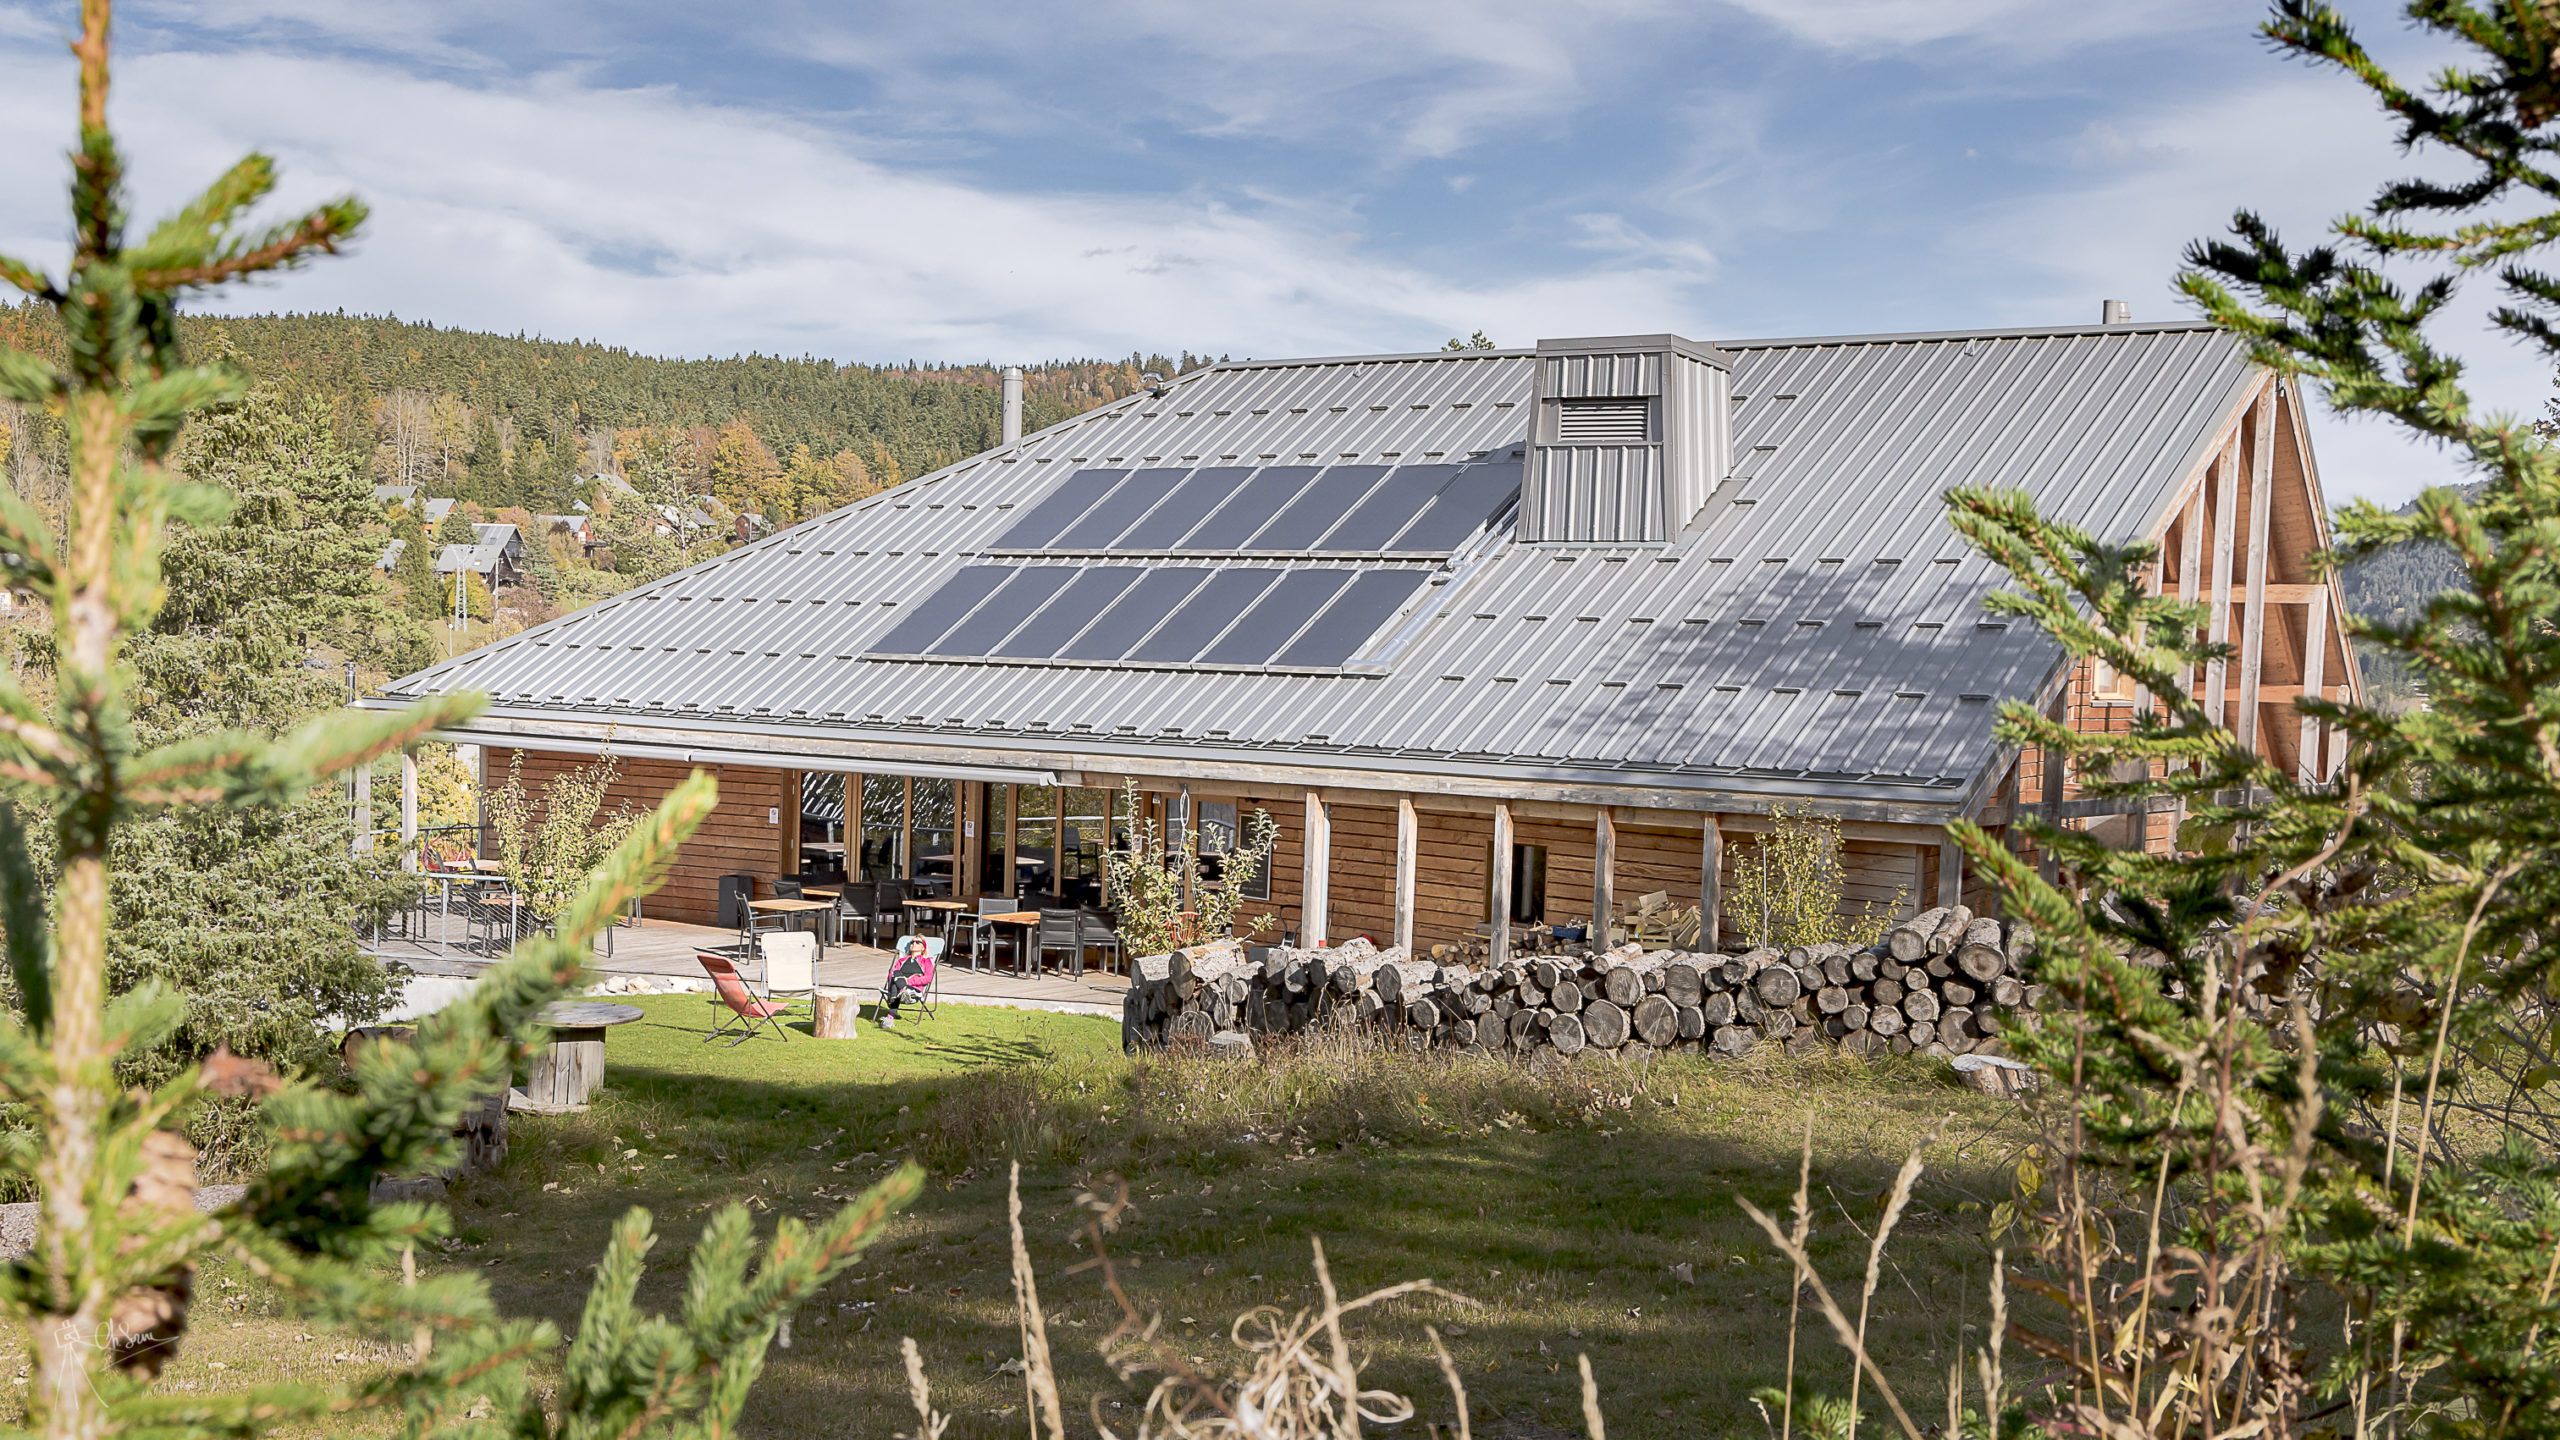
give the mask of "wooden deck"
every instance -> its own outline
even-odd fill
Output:
[[[942,966],[940,999],[945,1002],[1118,1017],[1128,978],[1088,966],[1080,980],[1052,969],[1019,977],[1001,969],[971,970],[963,960]],[[617,927],[597,942],[595,969],[601,981],[617,977],[645,977],[708,991],[710,985],[695,957],[697,950],[735,946],[735,930],[653,919]],[[413,1000],[426,1009],[449,997],[494,961],[452,946],[448,948],[388,937],[364,948],[385,960],[403,963],[428,983],[412,982]],[[862,945],[829,945],[817,967],[818,984],[875,994],[885,981],[891,956],[887,951]]]

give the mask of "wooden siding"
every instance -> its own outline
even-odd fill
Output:
[[[782,875],[787,827],[767,819],[770,810],[783,809],[786,820],[797,803],[795,772],[734,766],[711,766],[719,787],[719,803],[680,849],[664,885],[643,901],[643,912],[651,917],[703,924],[717,924],[718,880],[724,874],[749,873],[762,879]],[[626,806],[644,815],[694,768],[672,762],[618,759],[618,774],[608,790],[608,807]],[[491,753],[488,773],[491,783],[503,785],[513,759],[520,754],[522,784],[537,797],[552,779],[590,762],[587,757],[536,751]]]

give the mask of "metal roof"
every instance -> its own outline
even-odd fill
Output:
[[[389,696],[481,689],[498,716],[910,743],[988,752],[1069,751],[1143,770],[1145,757],[1304,763],[1955,806],[1998,755],[1988,729],[1998,700],[2037,693],[2059,656],[2040,633],[1981,611],[1998,578],[1945,524],[1940,495],[1958,483],[2023,487],[2049,516],[2116,539],[2148,531],[2259,379],[2233,341],[2201,325],[2130,326],[1717,343],[1733,364],[1734,472],[1670,544],[1609,547],[1519,544],[1503,510],[1337,673],[1225,673],[1177,667],[869,658],[872,643],[1080,466],[1495,462],[1526,442],[1535,381],[1530,351],[1457,352],[1217,365],[388,685]]]

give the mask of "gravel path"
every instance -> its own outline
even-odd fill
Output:
[[[32,1248],[40,1206],[34,1202],[0,1205],[0,1259],[23,1255]],[[243,1184],[201,1186],[194,1195],[198,1209],[207,1212],[218,1210],[238,1201],[246,1192]]]

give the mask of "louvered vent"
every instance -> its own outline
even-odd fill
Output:
[[[1618,444],[1638,445],[1647,443],[1650,401],[1646,399],[1575,399],[1559,403],[1557,443],[1565,445]]]
[[[1537,354],[1537,412],[1531,431],[1515,533],[1524,542],[1626,545],[1670,542],[1697,516],[1730,469],[1730,359],[1710,346],[1663,334],[1540,341]]]

